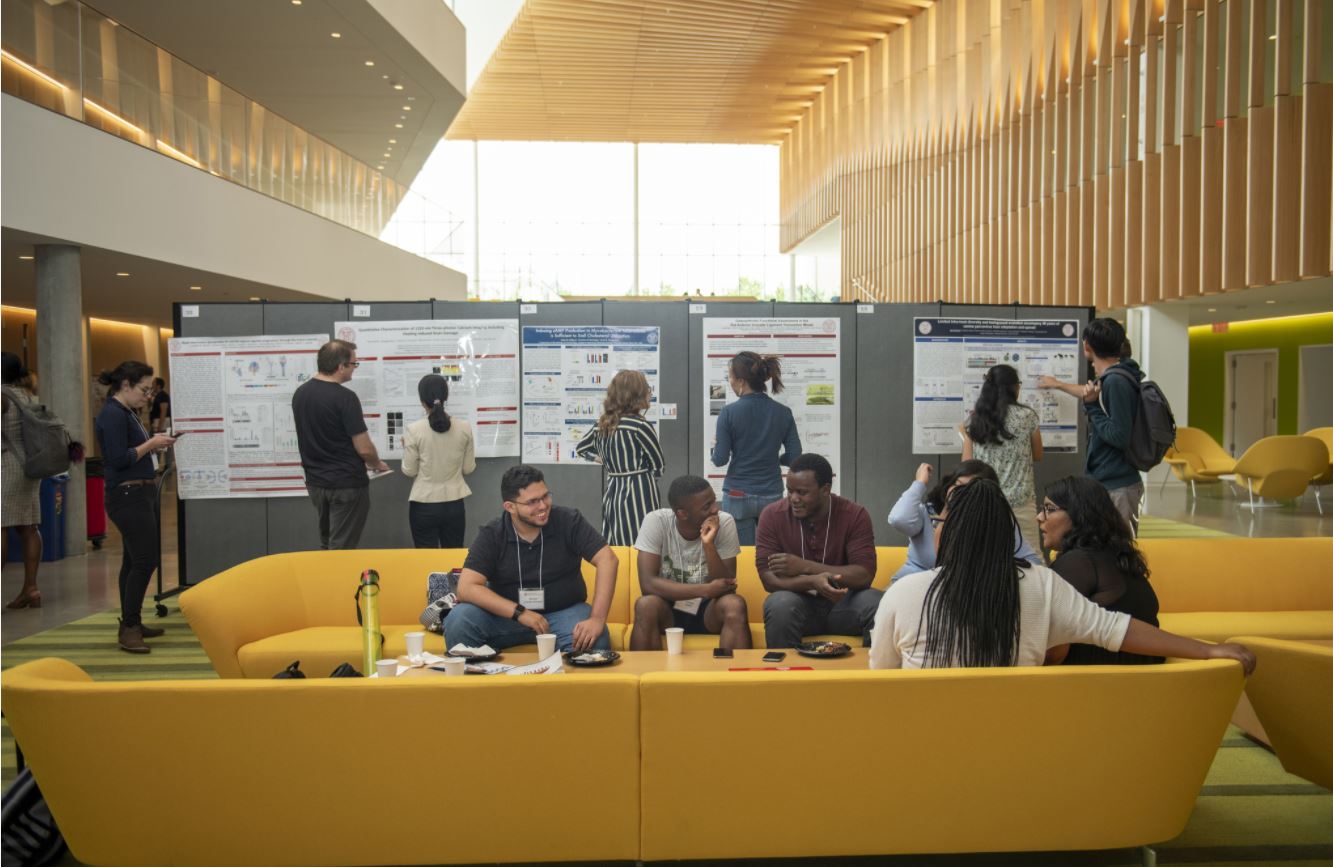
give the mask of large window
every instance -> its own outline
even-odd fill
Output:
[[[618,295],[715,297],[737,295],[765,298],[812,300],[837,294],[836,285],[791,289],[793,262],[778,250],[778,148],[771,146],[447,141],[438,147],[412,187],[426,200],[436,202],[456,220],[436,231],[407,207],[401,208],[389,228],[395,242],[467,274],[474,298],[537,301],[563,296]]]

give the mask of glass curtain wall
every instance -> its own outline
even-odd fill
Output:
[[[412,187],[456,217],[457,230],[416,251],[468,275],[472,296],[490,300],[544,301],[562,296],[747,297],[787,300],[825,300],[838,293],[836,282],[794,273],[792,257],[778,252],[778,149],[773,146],[639,144],[623,143],[475,142],[445,141],[438,147]],[[413,238],[423,230],[414,214],[405,206],[388,227],[401,238]],[[791,291],[793,275],[798,277],[796,293]]]

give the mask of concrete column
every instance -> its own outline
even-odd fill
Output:
[[[35,245],[36,317],[39,362],[38,381],[40,399],[63,420],[74,439],[87,429],[87,350],[82,309],[81,248],[67,245]],[[71,465],[64,503],[66,556],[82,555],[86,552],[87,514],[84,464]],[[91,452],[91,444],[85,441],[85,447]]]
[[[1158,384],[1170,402],[1178,427],[1188,425],[1189,386],[1189,308],[1183,305],[1159,304],[1151,307],[1133,308],[1129,312],[1127,333],[1133,345],[1134,356],[1150,378]]]

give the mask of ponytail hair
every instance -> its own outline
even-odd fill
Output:
[[[781,362],[777,355],[767,355],[761,356],[751,351],[744,351],[734,356],[729,366],[732,376],[748,384],[752,391],[762,393],[767,390],[765,383],[771,381],[773,394],[781,393],[784,387],[781,378]]]
[[[121,390],[125,383],[133,384],[154,374],[154,369],[145,363],[135,360],[128,360],[123,362],[110,371],[102,371],[97,378],[98,383],[108,388],[108,396],[112,396]]]
[[[420,379],[418,386],[419,401],[428,409],[428,419],[431,429],[438,433],[445,433],[451,429],[451,418],[445,410],[444,405],[448,398],[448,382],[446,378],[438,374],[427,374]]]

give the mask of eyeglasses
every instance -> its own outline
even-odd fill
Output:
[[[516,500],[512,501],[515,505],[525,507],[532,507],[542,503],[549,503],[552,499],[552,493],[549,489],[545,494],[525,501]]]
[[[350,362],[346,362],[342,363],[346,366],[349,366],[354,368],[360,365],[360,361],[354,361]]]
[[[933,526],[938,526],[946,521],[946,515],[940,514],[933,514],[929,516],[929,520]]]
[[[135,389],[145,396],[150,396],[153,392],[153,387],[151,386],[143,387],[145,386],[135,386]]]
[[[1053,504],[1047,503],[1043,503],[1037,510],[1037,514],[1038,514],[1044,517],[1048,516],[1052,513],[1065,511],[1065,510]]]

